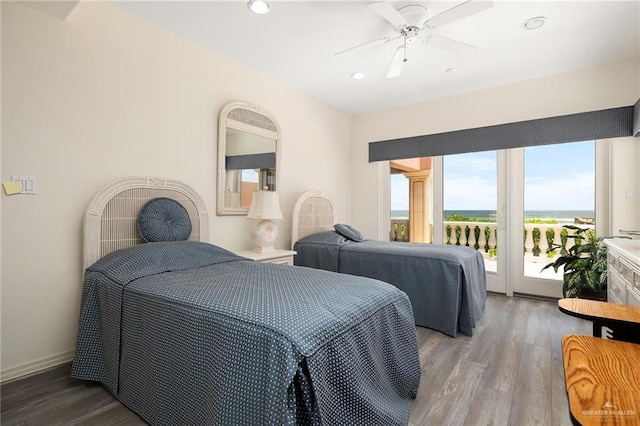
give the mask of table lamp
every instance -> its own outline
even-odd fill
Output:
[[[274,244],[277,239],[279,231],[277,224],[272,220],[281,220],[283,217],[279,203],[279,196],[277,192],[265,190],[254,191],[251,205],[248,213],[247,218],[252,219],[258,219],[259,221],[255,229],[250,233],[255,244],[253,251],[260,253],[275,251]]]

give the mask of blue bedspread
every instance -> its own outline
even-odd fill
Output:
[[[420,370],[411,306],[406,295],[392,286],[379,281],[298,267],[254,262],[212,245],[194,242],[143,244],[108,255],[86,270],[83,292],[80,322],[72,375],[77,378],[102,382],[116,397],[152,425],[408,424],[409,405],[417,392]]]
[[[486,279],[484,263],[481,253],[471,248],[456,246],[377,241],[371,240],[356,242],[347,239],[332,231],[327,231],[308,236],[295,243],[294,250],[298,251],[293,262],[298,265],[378,279],[392,284],[407,294],[412,303],[416,325],[432,328],[454,337],[458,331],[471,337],[476,323],[483,315],[486,297]]]

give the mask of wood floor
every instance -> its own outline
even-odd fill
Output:
[[[506,425],[523,426],[570,425],[564,381],[560,336],[574,333],[591,334],[591,323],[560,313],[555,303],[522,298],[508,298],[501,295],[489,294],[487,300],[487,309],[472,338],[462,335],[452,338],[433,330],[417,327],[422,371],[422,378],[418,396],[413,403],[410,418],[411,426],[434,425]],[[28,378],[1,385],[1,424],[5,426],[22,425],[38,426],[71,425],[145,425],[140,418],[121,404],[100,385],[76,380],[69,377],[70,366],[66,365]]]
[[[417,328],[422,370],[422,377],[418,396],[411,407],[410,425],[487,425],[542,426],[571,425],[564,382],[561,336],[568,334],[592,334],[591,322],[562,314],[554,302],[489,294],[485,314],[472,337],[461,335],[453,339],[429,329]]]

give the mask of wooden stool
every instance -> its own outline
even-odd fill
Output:
[[[636,344],[581,335],[567,335],[562,338],[562,346],[566,386],[572,420],[584,426],[589,425],[640,425],[640,345]]]
[[[558,301],[560,311],[569,315],[593,321],[593,336],[607,339],[620,340],[633,343],[640,343],[640,306],[625,305],[574,298],[565,298]]]

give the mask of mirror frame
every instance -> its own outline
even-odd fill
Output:
[[[226,132],[228,128],[234,129],[275,140],[276,148],[275,186],[276,190],[279,184],[280,174],[280,155],[281,133],[279,125],[274,116],[268,111],[258,106],[246,102],[236,101],[227,104],[223,107],[219,115],[218,132],[217,190],[217,203],[216,213],[218,216],[229,215],[247,215],[249,210],[247,207],[226,207],[224,203],[225,199],[226,175]],[[237,109],[247,110],[264,116],[272,122],[275,131],[264,128],[230,118],[228,114]]]

